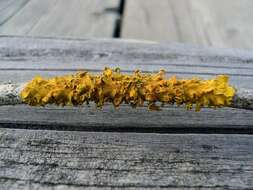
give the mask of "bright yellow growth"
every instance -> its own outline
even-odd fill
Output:
[[[158,74],[143,74],[139,71],[135,71],[132,75],[121,74],[119,69],[113,70],[106,68],[100,76],[96,76],[85,72],[81,72],[71,75],[62,76],[49,79],[45,79],[39,76],[35,77],[29,84],[28,83],[21,93],[21,97],[24,102],[33,106],[42,106],[47,104],[66,105],[80,105],[86,102],[94,101],[98,107],[102,107],[105,102],[112,102],[115,107],[117,107],[122,103],[130,104],[134,107],[138,106],[142,106],[144,102],[148,102],[149,109],[153,110],[157,110],[160,108],[154,103],[159,102],[163,104],[169,104],[186,105],[187,109],[191,109],[194,104],[196,111],[199,111],[201,107],[222,107],[230,104],[235,93],[235,89],[228,84],[228,76],[222,75],[218,76],[214,79],[210,80],[201,80],[196,78],[185,80],[180,80],[175,77],[167,79],[165,77],[165,71],[161,70]]]

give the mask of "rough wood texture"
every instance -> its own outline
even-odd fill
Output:
[[[249,189],[253,188],[253,150],[252,148],[253,144],[252,137],[247,135],[232,135],[228,136],[220,135],[174,135],[115,133],[64,132],[33,131],[27,130],[10,130],[0,129],[0,163],[1,167],[0,174],[0,188],[4,190],[17,189],[72,189],[76,190],[83,189],[154,189],[183,188],[188,189],[192,188],[239,189]]]
[[[44,76],[52,76],[69,73],[80,70],[87,70],[93,72],[101,72],[106,67],[120,67],[122,71],[128,73],[138,69],[144,72],[156,72],[164,68],[170,76],[175,75],[188,78],[194,76],[199,76],[203,78],[208,78],[213,77],[219,74],[226,74],[230,76],[232,84],[238,88],[252,88],[253,74],[253,53],[250,51],[244,51],[233,49],[227,49],[207,48],[174,44],[138,43],[119,40],[64,40],[60,39],[34,38],[10,37],[0,37],[0,82],[6,82],[10,80],[14,82],[22,82],[30,80],[37,74]]]
[[[253,144],[252,137],[246,134],[253,134],[253,111],[228,108],[213,110],[204,108],[201,112],[187,111],[183,108],[168,106],[162,112],[148,112],[146,108],[133,109],[124,105],[117,111],[110,105],[105,106],[103,110],[97,110],[94,106],[62,107],[49,106],[45,107],[30,107],[23,105],[14,106],[0,106],[0,189],[7,190],[38,189],[59,189],[63,190],[100,189],[173,189],[177,188],[186,189],[253,189],[253,183]],[[140,69],[146,72],[157,71],[162,68],[181,77],[200,76],[204,78],[212,77],[217,74],[229,74],[233,85],[239,88],[251,88],[253,76],[253,53],[248,51],[203,48],[173,44],[132,43],[119,40],[73,40],[24,38],[20,37],[0,37],[0,82],[7,82],[11,80],[15,82],[24,82],[39,74],[45,76],[53,76],[78,70],[88,70],[92,72],[99,72],[106,66],[122,68],[123,72],[129,73],[136,69]],[[181,133],[179,134],[154,134],[159,133]],[[184,133],[203,133],[196,135]],[[69,130],[59,132],[53,130]],[[38,130],[24,130],[26,129],[40,129]],[[8,89],[17,89],[12,86]]]
[[[191,43],[219,47],[253,48],[253,39],[252,16],[253,1],[249,0],[166,0],[162,1],[152,0],[128,0],[125,7],[124,18],[122,30],[122,38],[129,38],[162,41]]]
[[[59,0],[61,1],[53,0],[21,0],[9,1],[9,3],[3,3],[3,0],[0,1],[3,4],[0,8],[0,34],[13,35],[43,36],[50,36],[57,37],[61,36],[68,37],[112,37],[114,33],[116,22],[119,16],[117,10],[119,7],[119,0],[87,0],[83,1],[75,0]]]
[[[252,88],[253,73],[253,52],[236,50],[227,50],[177,45],[134,43],[125,42],[120,40],[77,40],[43,39],[12,37],[1,37],[0,42],[0,81],[5,82],[11,80],[21,82],[29,80],[37,74],[44,76],[53,76],[84,69],[93,72],[99,72],[106,66],[115,67],[119,67],[125,72],[129,73],[136,69],[140,69],[146,72],[150,72],[157,71],[162,68],[166,69],[169,73],[182,77],[200,76],[204,78],[208,78],[218,74],[230,74],[232,84],[239,88]],[[6,106],[0,107],[1,111],[0,115],[1,125],[3,127],[42,128],[64,130],[62,129],[111,131],[115,130],[122,131],[145,131],[150,132],[153,130],[159,132],[190,132],[190,129],[196,132],[243,133],[253,133],[252,123],[253,111],[232,109],[232,108],[213,110],[204,110],[199,113],[192,111],[187,111],[183,108],[167,107],[161,112],[148,112],[146,108],[142,108],[135,110],[129,107],[123,106],[119,111],[115,111],[111,106],[107,106],[101,111],[95,110],[95,106],[75,108],[57,108],[53,107],[41,108],[31,108],[22,105],[18,106]],[[12,119],[15,114],[15,120]]]
[[[76,40],[44,39],[8,37],[2,37],[0,40],[0,81],[5,82],[10,80],[21,82],[27,81],[37,74],[45,76],[52,76],[84,69],[93,72],[100,72],[105,66],[114,67],[119,67],[125,72],[131,72],[136,69],[140,69],[146,72],[150,72],[157,71],[162,68],[166,69],[169,73],[182,77],[200,76],[204,78],[208,78],[218,74],[226,74],[230,75],[232,84],[239,88],[252,88],[253,73],[253,52],[236,50],[226,50],[177,45],[134,43],[130,43],[118,40]],[[200,131],[211,130],[212,132],[219,131],[223,133],[252,133],[252,124],[253,112],[244,110],[238,110],[230,108],[215,110],[204,110],[199,113],[184,110],[184,108],[166,107],[164,111],[160,112],[148,112],[146,108],[141,108],[137,110],[124,106],[119,111],[115,111],[111,106],[107,106],[101,111],[95,110],[95,106],[69,109],[70,108],[32,108],[21,106],[14,106],[0,107],[1,111],[0,118],[2,127],[45,128],[50,129],[55,128],[59,130],[67,129],[84,130],[107,130],[132,131],[144,127],[146,131],[166,132],[178,130],[177,132],[184,131]],[[140,116],[144,120],[139,120]],[[15,120],[12,119],[15,114]]]
[[[223,108],[215,110],[209,109],[202,109],[201,112],[188,111],[184,108],[182,108],[171,106],[163,108],[163,111],[154,112],[148,111],[146,107],[133,109],[129,106],[122,105],[117,111],[111,105],[107,105],[101,110],[96,109],[92,103],[90,107],[86,105],[78,107],[57,107],[53,106],[41,107],[29,107],[24,105],[8,106],[0,106],[0,128],[14,128],[37,129],[66,130],[95,131],[113,131],[126,132],[130,131],[135,132],[147,132],[170,133],[240,133],[253,134],[253,111],[228,108]]]

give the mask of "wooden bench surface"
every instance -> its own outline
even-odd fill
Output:
[[[207,46],[237,48],[253,48],[253,39],[252,16],[253,0],[165,0],[161,1],[153,0],[73,0],[0,0],[0,35],[46,36],[55,37],[92,38],[96,37],[107,38],[116,37],[151,40],[165,42],[180,42]]]
[[[116,23],[119,16],[117,12],[120,5],[120,0],[87,0],[83,1],[77,0],[42,0],[0,0],[0,35],[21,35],[34,36],[73,37],[77,38],[88,37],[113,37]]]
[[[253,49],[253,37],[252,16],[253,0],[168,0],[162,1],[152,0],[126,0],[122,26],[122,38],[133,38],[165,42],[180,42],[208,46],[221,47],[246,48]]]
[[[24,105],[0,106],[0,189],[111,189],[142,189],[179,188],[194,189],[198,188],[235,189],[253,189],[253,111],[233,108],[211,109],[204,109],[200,112],[188,111],[181,107],[167,106],[160,112],[148,112],[146,107],[133,109],[125,104],[116,111],[111,105],[107,105],[101,110],[97,110],[95,106],[65,107],[48,106],[44,107],[31,107]],[[231,78],[231,83],[238,88],[253,88],[253,52],[233,49],[223,49],[207,48],[177,44],[139,43],[120,40],[80,40],[68,39],[16,37],[2,36],[0,40],[0,83],[11,81],[22,82],[32,79],[37,74],[47,77],[70,73],[80,70],[87,70],[94,73],[101,72],[105,66],[112,67],[120,67],[124,73],[133,72],[136,68],[149,73],[165,68],[168,76],[175,75],[186,78],[197,76],[204,78],[209,78],[219,74],[228,74]]]

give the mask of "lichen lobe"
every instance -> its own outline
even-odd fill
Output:
[[[144,102],[148,103],[149,109],[154,110],[158,110],[161,108],[155,103],[160,102],[162,105],[167,104],[185,105],[187,109],[191,109],[194,105],[197,112],[203,107],[210,107],[214,108],[227,106],[231,104],[232,99],[235,93],[235,89],[228,83],[229,77],[225,75],[220,75],[213,79],[207,80],[203,80],[198,78],[186,79],[179,79],[174,76],[170,78],[165,78],[165,71],[163,70],[155,74],[143,74],[137,70],[133,74],[129,75],[121,73],[119,68],[113,70],[106,67],[101,75],[93,75],[87,72],[79,72],[75,74],[62,76],[46,79],[40,76],[37,76],[25,86],[20,95],[22,99],[22,101],[32,106],[43,106],[47,104],[54,104],[63,106],[68,105],[80,105],[91,102],[95,102],[97,106],[101,108],[106,102],[110,102],[116,107],[123,103],[129,104],[134,107],[143,106]]]

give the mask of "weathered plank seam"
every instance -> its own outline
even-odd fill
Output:
[[[7,121],[0,123],[0,128],[5,129],[18,129],[37,130],[41,130],[64,131],[74,131],[97,132],[109,132],[132,133],[139,133],[162,134],[234,134],[249,135],[253,135],[253,129],[251,126],[239,125],[234,125],[227,127],[223,125],[212,126],[204,126],[204,128],[202,124],[191,124],[193,125],[188,124],[184,126],[180,125],[180,127],[175,125],[168,125],[159,127],[151,128],[155,125],[149,125],[145,124],[145,127],[131,126],[135,124],[126,126],[122,126],[118,127],[109,125],[96,124],[81,126],[77,125],[53,123],[43,124],[34,123],[30,122],[24,123],[20,121],[14,122]]]

